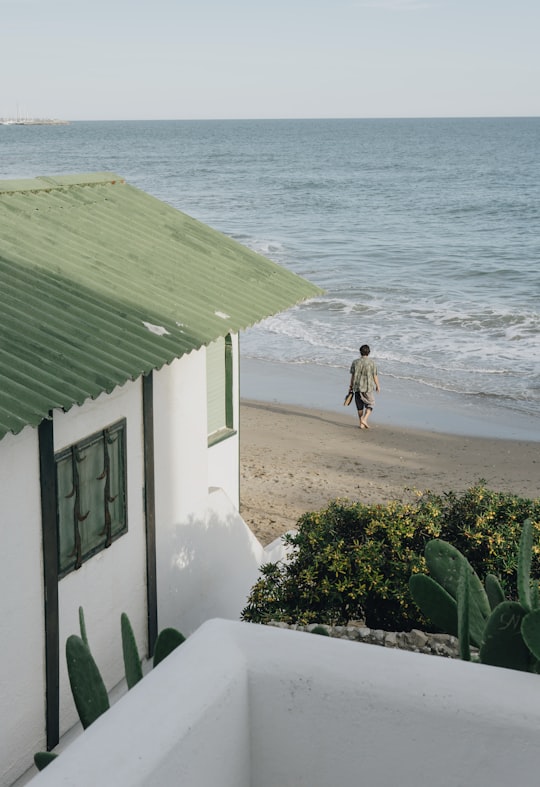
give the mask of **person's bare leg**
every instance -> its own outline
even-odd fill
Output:
[[[367,423],[369,417],[372,411],[372,408],[366,407],[364,410],[364,414],[361,418],[360,420],[361,428],[365,428],[368,429],[370,428]]]

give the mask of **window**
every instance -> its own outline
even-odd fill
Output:
[[[82,563],[97,552],[110,546],[113,540],[127,531],[126,492],[126,451],[125,446],[126,422],[123,420],[62,451],[55,456],[57,480],[57,499],[59,576],[63,576],[73,570],[80,568]]]
[[[210,443],[218,441],[229,434],[234,427],[233,418],[233,365],[232,340],[231,336],[227,335],[210,344],[206,349],[208,432]]]

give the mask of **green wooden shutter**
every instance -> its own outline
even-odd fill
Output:
[[[231,336],[227,335],[210,344],[206,349],[207,367],[207,399],[208,421],[208,435],[213,435],[217,432],[234,428],[233,385],[233,345]]]
[[[225,355],[224,361],[225,365],[225,424],[227,428],[233,429],[234,425],[233,410],[233,353],[232,338],[230,334],[225,337],[225,345],[224,349]]]
[[[113,539],[127,530],[126,489],[125,419],[60,453],[56,458],[58,499],[57,503],[59,538],[59,572],[60,576],[80,566],[85,559],[110,545]]]
[[[101,434],[96,441],[77,451],[78,471],[80,482],[80,505],[81,515],[86,518],[79,525],[81,537],[81,549],[83,557],[105,540],[103,535],[104,521],[104,492],[105,482],[102,476],[104,467],[103,460],[103,438]]]
[[[107,501],[111,520],[112,537],[121,532],[127,526],[126,497],[125,428],[109,432],[110,478],[109,501]]]
[[[225,356],[225,340],[223,336],[206,347],[207,390],[208,434],[213,434],[226,426],[226,379]]]
[[[75,544],[74,507],[75,502],[71,452],[58,459],[56,464],[57,472],[57,480],[59,539],[59,570],[64,571],[74,566],[75,562],[74,552]]]

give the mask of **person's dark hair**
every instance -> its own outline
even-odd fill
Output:
[[[360,347],[360,352],[361,356],[368,356],[370,353],[370,347],[366,344],[365,344]]]

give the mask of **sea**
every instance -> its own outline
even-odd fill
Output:
[[[321,286],[325,294],[268,319],[245,331],[241,337],[242,393],[249,398],[334,409],[342,408],[352,362],[361,344],[368,343],[378,366],[382,388],[372,420],[449,431],[540,439],[540,118],[456,118],[448,119],[197,120],[76,122],[63,126],[0,126],[0,179],[108,170]]]

